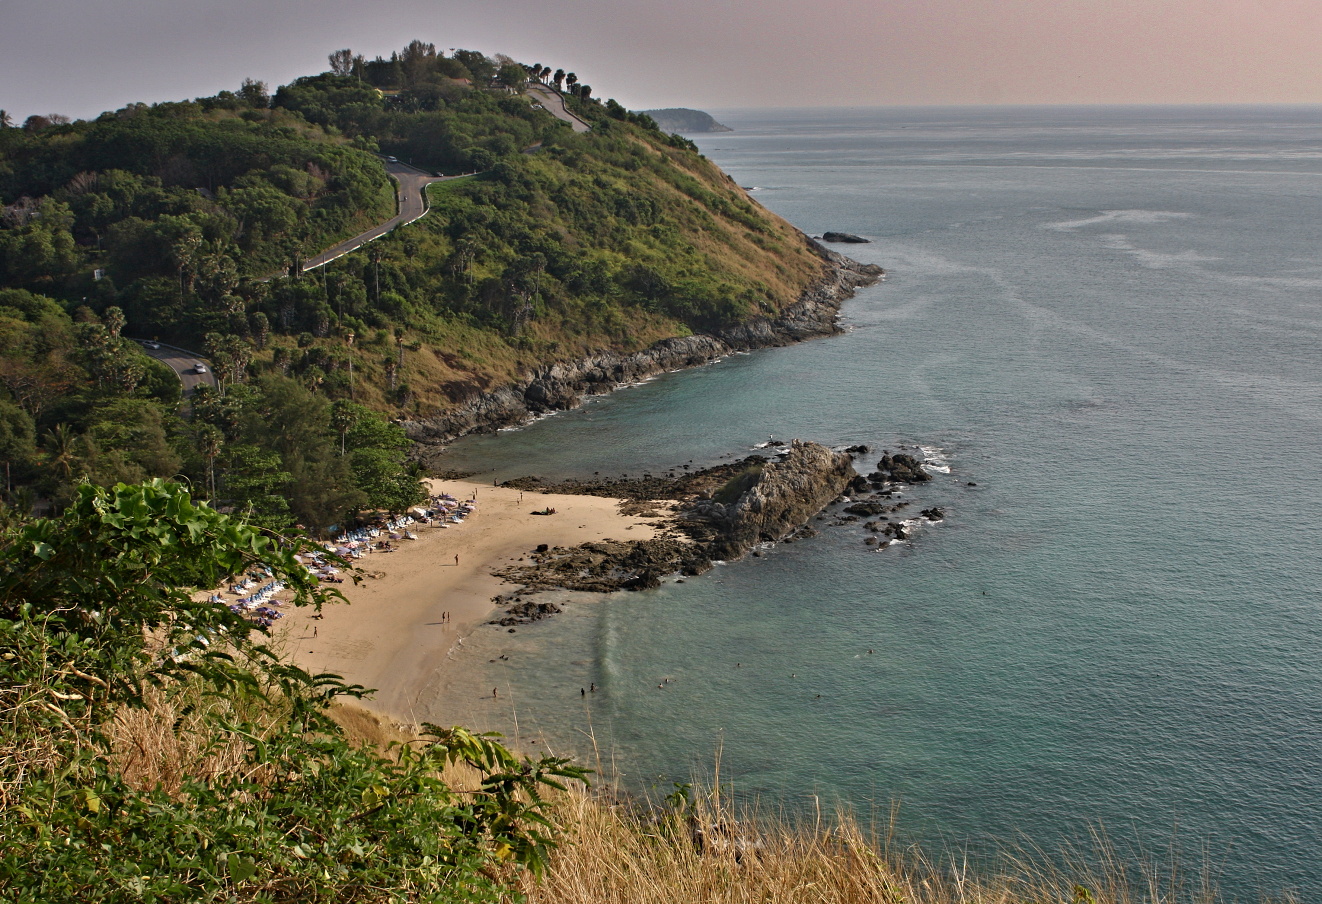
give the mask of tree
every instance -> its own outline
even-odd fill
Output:
[[[565,80],[571,93],[574,93],[578,80],[576,73],[570,72],[565,76]]]
[[[71,231],[75,221],[69,205],[47,197],[33,210],[24,223],[16,228],[0,229],[0,279],[28,285],[49,284],[72,274],[79,264],[79,253]]]
[[[207,462],[208,498],[214,505],[216,498],[216,461],[224,446],[224,436],[223,432],[211,424],[199,423],[194,428],[195,439],[197,448]]]
[[[341,76],[349,76],[353,74],[355,58],[351,50],[346,48],[332,52],[328,57],[332,72]]]
[[[498,82],[504,87],[511,91],[516,92],[523,90],[529,80],[529,71],[516,63],[511,62],[501,66],[497,76]]]
[[[48,463],[55,473],[65,482],[71,481],[77,473],[81,473],[83,467],[79,454],[80,450],[78,438],[68,425],[60,423],[56,425],[42,436],[42,444],[48,455]]]
[[[346,440],[349,432],[358,422],[368,410],[362,406],[346,400],[338,400],[333,404],[331,412],[331,421],[332,425],[340,437],[340,455],[344,457],[346,450]]]
[[[252,357],[252,348],[246,340],[239,336],[210,331],[204,338],[204,349],[212,363],[222,388],[226,385],[241,382]]]
[[[270,333],[270,324],[268,316],[264,312],[258,311],[252,314],[250,320],[253,336],[256,346],[259,351],[265,349]]]
[[[405,84],[408,88],[420,84],[434,67],[437,56],[435,45],[414,39],[404,50],[400,55],[399,59],[402,66]]]
[[[264,529],[287,531],[294,523],[287,496],[292,477],[283,467],[279,454],[250,443],[240,443],[224,446],[221,457],[223,476],[219,491],[223,497],[244,520]]]
[[[0,109],[0,128],[9,128],[13,127],[13,121],[11,115],[6,110]]]
[[[270,106],[270,96],[266,83],[251,79],[244,79],[237,95],[249,106],[258,109],[264,109]]]
[[[562,90],[562,85],[566,77],[565,69],[556,69],[553,78],[553,82],[556,89],[558,91]]]

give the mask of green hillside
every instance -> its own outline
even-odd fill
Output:
[[[632,352],[664,339],[776,315],[823,275],[824,260],[802,234],[755,203],[683,138],[662,134],[650,119],[598,99],[572,75],[461,50],[447,56],[416,40],[389,60],[331,54],[332,71],[299,79],[270,94],[260,82],[190,101],[124,107],[86,122],[37,117],[0,131],[0,451],[9,463],[7,493],[26,488],[42,499],[65,500],[77,482],[183,475],[221,502],[242,505],[272,520],[324,525],[358,506],[404,504],[412,494],[399,490],[404,444],[385,418],[426,418],[546,363],[600,351]],[[301,260],[393,216],[396,202],[384,155],[437,172],[475,174],[431,186],[429,216],[321,269],[299,274]],[[207,355],[221,381],[221,390],[196,399],[185,422],[170,373],[141,354],[128,339],[158,339]],[[567,90],[566,101],[593,129],[579,135],[520,92],[530,77]],[[260,427],[290,407],[305,413],[299,435],[281,440]],[[355,454],[381,472],[368,479],[350,461]],[[309,484],[324,488],[316,502],[300,498]]]

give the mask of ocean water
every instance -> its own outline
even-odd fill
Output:
[[[660,792],[720,765],[721,781],[795,812],[843,802],[866,816],[898,805],[902,838],[974,850],[1023,841],[1052,851],[1097,827],[1160,858],[1173,840],[1209,863],[1222,889],[1244,900],[1293,890],[1306,900],[1322,887],[1322,174],[1322,108],[1045,109],[718,111],[735,132],[699,138],[699,146],[763,204],[810,233],[841,229],[873,240],[842,249],[890,274],[844,306],[845,335],[746,355],[628,389],[524,429],[456,444],[451,462],[498,476],[634,473],[740,455],[770,435],[916,451],[948,471],[907,496],[949,514],[902,547],[874,552],[859,525],[836,527],[657,591],[572,601],[564,615],[514,634],[483,628],[467,641],[454,681],[437,691],[438,711],[602,762],[625,787]]]

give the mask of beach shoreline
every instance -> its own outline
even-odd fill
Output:
[[[431,493],[447,492],[460,499],[476,498],[477,510],[462,524],[412,526],[418,540],[397,541],[395,553],[375,552],[355,562],[362,571],[361,582],[337,585],[349,603],[325,607],[319,615],[308,609],[288,609],[279,623],[278,641],[294,663],[313,673],[330,672],[375,691],[361,704],[376,715],[411,724],[421,721],[420,712],[444,711],[433,701],[419,701],[428,687],[443,683],[443,672],[454,665],[450,654],[470,633],[491,620],[498,604],[492,599],[508,593],[513,586],[492,572],[518,562],[540,545],[572,547],[589,541],[651,539],[664,527],[662,518],[623,514],[618,500],[599,496],[546,493],[484,484],[477,479],[429,481]],[[532,513],[552,508],[552,515]]]

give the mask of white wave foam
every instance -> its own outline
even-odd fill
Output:
[[[1114,222],[1147,224],[1162,223],[1173,220],[1191,218],[1193,214],[1181,212],[1144,210],[1111,210],[1103,211],[1097,216],[1077,220],[1046,224],[1042,228],[1058,231],[1067,231],[1090,226]]]
[[[948,460],[940,447],[919,445],[919,449],[924,457],[923,465],[926,469],[944,474],[952,473]]]

